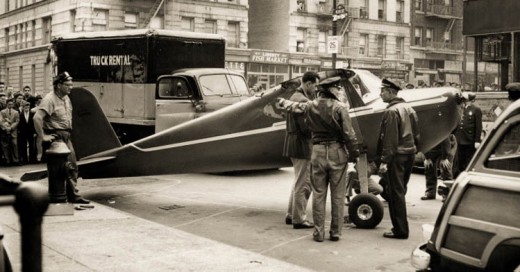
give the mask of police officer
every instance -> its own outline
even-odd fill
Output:
[[[459,173],[465,170],[478,147],[480,146],[482,130],[482,112],[480,108],[474,104],[476,94],[472,92],[464,92],[463,97],[464,101],[461,119],[455,133],[458,145],[457,156],[457,169],[455,169],[454,177],[458,176]]]
[[[396,95],[401,88],[390,80],[383,79],[381,89],[381,96],[384,102],[388,103],[381,122],[379,139],[377,149],[377,153],[380,159],[379,175],[386,180],[385,194],[388,198],[390,215],[393,227],[391,231],[383,234],[385,238],[407,239],[409,235],[405,196],[407,189],[407,184],[410,178],[411,172],[419,138],[418,123],[418,119],[414,110],[401,98]]]
[[[70,92],[73,85],[72,78],[67,72],[63,72],[56,77],[53,82],[54,91],[49,93],[43,98],[33,119],[34,126],[39,138],[44,142],[50,142],[54,140],[60,140],[64,142],[71,151],[67,159],[67,163],[68,175],[66,183],[66,187],[67,199],[50,199],[51,202],[67,202],[82,204],[87,204],[91,202],[83,198],[78,194],[77,183],[77,169],[75,153],[71,140],[72,124],[72,106],[69,96]]]
[[[334,78],[323,82],[317,99],[306,103],[300,103],[279,99],[279,105],[287,111],[300,112],[304,114],[306,122],[310,131],[313,145],[311,159],[311,182],[313,190],[313,212],[314,228],[313,239],[318,242],[323,242],[325,234],[325,217],[327,192],[329,186],[331,193],[331,223],[329,232],[331,241],[339,241],[344,221],[344,198],[346,190],[346,174],[349,160],[354,161],[359,156],[359,152],[357,140],[348,111],[348,106],[344,103],[340,102],[337,97],[341,90],[338,78]]]

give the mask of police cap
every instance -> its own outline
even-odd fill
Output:
[[[53,85],[54,85],[65,82],[66,81],[71,81],[73,79],[69,74],[68,72],[64,71],[56,76],[53,81]]]
[[[465,91],[467,92],[463,92],[462,95],[463,99],[467,100],[468,101],[474,101],[476,97],[476,94],[473,92]]]
[[[511,82],[513,83],[508,83],[505,87],[508,92],[510,100],[515,101],[519,99],[520,97],[520,82]]]
[[[392,89],[396,91],[398,91],[402,90],[400,86],[399,86],[393,82],[387,79],[383,79],[381,88],[388,88]]]

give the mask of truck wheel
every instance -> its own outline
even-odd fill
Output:
[[[371,194],[367,193],[362,193],[355,196],[349,204],[348,210],[350,219],[357,227],[367,229],[375,228],[381,221],[383,217],[384,211],[383,205],[379,199],[375,196]]]

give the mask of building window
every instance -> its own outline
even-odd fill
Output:
[[[378,19],[380,20],[384,20],[386,19],[385,8],[385,4],[386,4],[385,0],[379,0],[378,3]]]
[[[216,20],[212,20],[206,19],[205,22],[205,27],[204,32],[209,33],[217,34],[217,22]]]
[[[296,50],[298,52],[305,52],[306,48],[306,43],[305,45],[306,38],[306,34],[307,30],[304,28],[298,28],[297,31]]]
[[[124,17],[124,21],[125,29],[134,29],[138,27],[138,14],[136,13],[129,13],[125,12]]]
[[[416,11],[422,11],[423,0],[415,0],[415,2],[414,6]]]
[[[76,24],[75,25],[76,21],[76,10],[71,10],[70,13],[70,30],[71,32],[75,32]]]
[[[386,41],[386,37],[383,35],[378,35],[377,38],[377,56],[380,57],[385,57]]]
[[[156,16],[151,19],[149,24],[150,28],[159,29],[164,29],[164,23],[163,16],[156,15]]]
[[[405,22],[404,21],[404,2],[399,0],[396,3],[396,22],[401,23]]]
[[[368,19],[368,8],[367,1],[369,0],[362,0],[360,4],[360,18],[364,19]]]
[[[30,23],[32,24],[31,31],[32,32],[31,35],[32,46],[36,46],[36,21],[34,20]]]
[[[425,41],[425,45],[426,47],[430,47],[433,46],[433,28],[427,28],[426,31]]]
[[[319,32],[318,43],[318,52],[321,53],[326,53],[327,51],[327,46],[326,42],[327,38],[327,32],[325,31],[321,31]]]
[[[227,41],[227,45],[228,47],[237,48],[239,47],[240,37],[240,26],[239,22],[228,22]]]
[[[195,32],[194,23],[194,18],[190,17],[182,17],[181,22],[181,29],[185,31]]]
[[[402,37],[396,37],[396,46],[395,50],[396,54],[396,59],[403,59],[404,57],[404,38]]]
[[[301,11],[302,12],[306,10],[305,8],[306,2],[305,4],[305,0],[299,0],[295,1],[297,2],[297,11]]]
[[[368,34],[362,34],[360,35],[359,46],[359,55],[364,56],[368,56],[368,38],[369,38]]]
[[[422,46],[422,27],[415,27],[414,32],[415,33],[414,38],[414,45],[418,46]]]
[[[98,9],[94,9],[93,14],[92,22],[94,31],[104,31],[108,29],[108,19],[107,21],[108,15],[108,11],[106,10]]]
[[[5,51],[9,51],[10,35],[10,30],[8,26],[7,29],[6,27],[4,31],[5,43]]]

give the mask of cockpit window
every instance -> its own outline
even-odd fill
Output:
[[[520,122],[518,122],[507,131],[499,142],[490,156],[487,162],[487,167],[489,168],[512,171],[520,171]]]
[[[159,81],[158,88],[158,94],[159,98],[168,99],[187,99],[193,96],[193,93],[190,88],[186,81],[182,78],[164,78]]]

